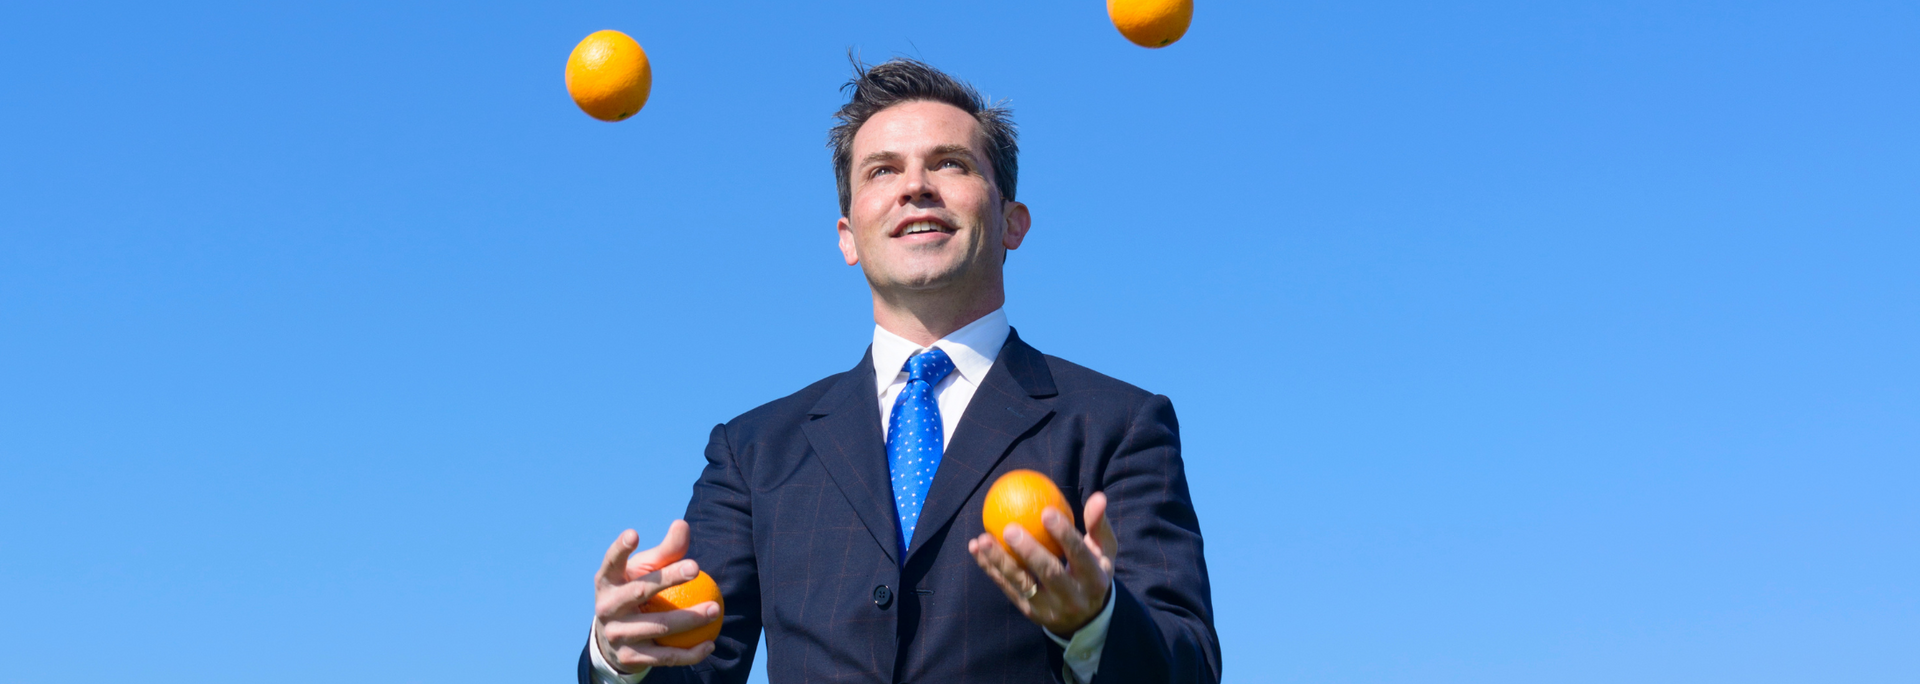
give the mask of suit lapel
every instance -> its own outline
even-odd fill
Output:
[[[887,462],[884,436],[881,431],[870,348],[858,366],[844,375],[809,411],[811,419],[801,426],[817,456],[877,543],[891,559],[898,563],[897,520]]]
[[[1033,399],[1057,394],[1042,354],[1019,339],[1016,331],[1012,331],[985,379],[969,403],[943,456],[909,547],[909,556],[920,551],[928,540],[957,514],[1016,441],[1053,413],[1050,408]],[[885,478],[883,436],[880,455],[882,477],[880,486],[887,489],[881,501],[890,503],[890,481]],[[878,413],[877,402],[871,401],[874,413]]]

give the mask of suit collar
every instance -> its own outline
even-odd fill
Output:
[[[890,559],[899,560],[897,522],[877,402],[871,393],[873,378],[872,349],[858,364],[844,375],[809,409],[809,420],[802,424],[802,429],[819,460],[874,539]]]
[[[1058,394],[1043,354],[1020,340],[1017,331],[1010,329],[1005,343],[968,406],[942,458],[908,551],[915,554],[951,521],[1016,442],[1047,419],[1053,411],[1038,399]],[[872,536],[888,557],[899,564],[898,524],[879,416],[879,408],[872,391],[875,379],[872,348],[815,403],[802,429],[818,457]]]
[[[943,457],[922,509],[914,539],[909,543],[908,556],[916,554],[949,524],[1017,441],[1029,434],[1053,414],[1051,408],[1035,399],[1057,394],[1043,356],[1010,330],[1007,341],[967,408]]]
[[[1009,328],[1007,342],[1001,351],[996,368],[1005,367],[1008,375],[1032,398],[1041,398],[1056,396],[1057,390],[1044,356],[1040,351],[1025,343],[1019,336],[1016,329]]]

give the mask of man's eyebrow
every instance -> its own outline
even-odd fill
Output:
[[[881,151],[871,153],[862,158],[858,166],[863,166],[874,163],[892,161],[899,159],[901,155],[895,152],[889,151]]]
[[[934,156],[956,154],[968,156],[975,156],[972,148],[965,145],[949,144],[936,147],[932,152]]]
[[[930,156],[936,156],[959,155],[971,157],[975,156],[974,149],[966,145],[956,144],[948,144],[935,147],[930,152]],[[900,153],[892,151],[877,151],[869,154],[862,158],[856,166],[863,167],[875,163],[894,162],[904,158]]]

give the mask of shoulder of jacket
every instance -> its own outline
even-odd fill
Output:
[[[788,395],[768,402],[747,411],[726,422],[724,426],[730,434],[754,430],[768,426],[781,425],[805,420],[809,411],[819,399],[849,372],[841,372],[816,381],[801,389]]]
[[[1043,354],[1058,391],[1063,395],[1082,393],[1116,394],[1125,396],[1132,404],[1152,398],[1154,393],[1099,372],[1055,356]]]

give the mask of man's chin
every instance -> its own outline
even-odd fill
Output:
[[[893,274],[879,278],[868,277],[871,288],[884,292],[896,292],[918,294],[934,293],[953,288],[960,280],[960,273],[956,270],[900,274]]]

